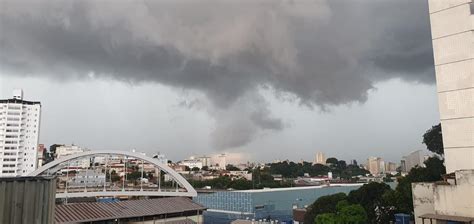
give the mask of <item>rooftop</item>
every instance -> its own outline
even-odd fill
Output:
[[[188,198],[182,197],[173,197],[169,198],[163,198],[139,200],[134,200],[105,203],[101,202],[85,203],[79,203],[63,205],[57,205],[55,212],[55,223],[68,223],[89,222],[105,220],[128,218],[172,214],[194,211],[205,210],[206,208]]]

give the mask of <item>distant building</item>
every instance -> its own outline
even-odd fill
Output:
[[[392,162],[389,162],[385,163],[385,172],[388,173],[396,172],[397,166],[397,164]]]
[[[179,165],[187,166],[191,169],[196,167],[200,169],[202,169],[203,165],[202,161],[198,159],[185,159],[187,160],[183,160],[179,162]]]
[[[71,178],[69,183],[68,184],[69,187],[85,187],[83,186],[92,187],[96,187],[103,186],[105,179],[106,175],[99,170],[98,170],[92,169],[94,170],[82,170],[78,172]]]
[[[325,165],[326,163],[326,159],[325,154],[321,152],[317,152],[315,158],[314,162],[312,163],[317,164],[321,164]]]
[[[39,144],[37,148],[38,150],[38,160],[37,164],[39,164],[36,166],[41,167],[43,165],[46,159],[45,156],[46,158],[46,147],[45,149],[44,144]]]
[[[56,148],[55,159],[60,159],[67,156],[75,154],[84,152],[89,150],[73,144],[74,145],[61,145],[57,147]],[[76,160],[69,163],[68,166],[74,166],[78,167],[85,168],[89,167],[91,162],[89,158],[85,158],[85,159]]]
[[[203,166],[207,166],[207,167],[211,166],[211,157],[205,156],[204,154],[204,156],[197,158],[200,160],[201,160]]]
[[[400,162],[400,169],[402,173],[407,173],[406,163],[404,159],[403,158]]]
[[[41,107],[40,102],[36,102],[23,100],[23,90],[13,90],[13,99],[8,99],[0,100],[0,177],[13,176],[25,176],[38,168],[38,153],[37,149],[38,145],[40,127]]]
[[[417,166],[424,167],[425,155],[424,155],[422,150],[417,150],[403,157],[403,159],[405,162],[405,166],[406,172],[408,172],[413,168]]]
[[[384,172],[385,168],[384,162],[381,158],[377,157],[369,157],[367,160],[367,164],[366,169],[373,175],[379,175]]]
[[[227,165],[226,160],[226,154],[222,154],[218,156],[219,160],[218,165],[219,169],[224,170],[225,170]]]

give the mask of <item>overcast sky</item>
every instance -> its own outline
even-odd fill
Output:
[[[310,0],[242,0],[82,1],[53,0],[45,2],[18,0],[1,0],[0,8],[0,98],[10,98],[12,89],[23,88],[27,100],[41,100],[43,108],[40,141],[48,145],[55,143],[73,143],[93,149],[115,149],[165,153],[172,161],[190,156],[225,152],[243,160],[271,161],[275,159],[312,160],[317,150],[344,160],[356,159],[362,162],[369,156],[379,156],[391,161],[399,161],[401,156],[417,149],[424,149],[421,137],[425,130],[439,122],[427,4],[425,0],[328,1]]]

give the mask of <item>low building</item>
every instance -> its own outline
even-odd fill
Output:
[[[170,224],[175,223],[185,224],[192,223],[203,223],[202,213],[207,209],[205,207],[195,202],[188,198],[182,197],[170,197],[164,198],[138,200],[130,200],[126,201],[102,203],[100,202],[67,204],[57,205],[54,218],[56,224],[67,223],[88,223],[92,224],[107,223],[142,224],[159,224],[166,223]]]
[[[222,191],[206,194],[199,194],[194,200],[208,208],[204,214],[205,223],[229,223],[238,219],[250,219],[260,220],[267,219],[276,220],[280,223],[285,222],[292,222],[293,218],[293,207],[301,208],[310,205],[317,199],[322,196],[338,193],[348,193],[352,190],[358,189],[363,184],[334,184],[329,187],[325,186],[313,186],[285,188],[246,190],[232,191]]]
[[[99,170],[81,170],[74,175],[68,183],[69,188],[70,187],[85,187],[83,186],[92,187],[96,187],[103,186],[106,181],[105,182],[106,175]]]
[[[55,159],[60,159],[67,156],[75,154],[84,152],[89,150],[73,144],[74,145],[61,145],[56,148]],[[91,162],[89,158],[84,158],[86,159],[81,159],[70,162],[67,166],[73,166],[78,167],[85,168],[89,167]]]

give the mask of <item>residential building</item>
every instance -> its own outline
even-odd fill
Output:
[[[326,163],[326,159],[325,154],[321,152],[317,152],[313,164],[321,164],[325,165]]]
[[[89,150],[73,144],[71,145],[61,145],[56,148],[55,159],[59,159],[70,155],[84,152]],[[73,166],[77,167],[86,168],[90,166],[91,160],[88,158],[83,158],[85,159],[81,159],[73,161],[68,164],[68,166]]]
[[[76,173],[70,180],[68,184],[68,187],[85,187],[83,186],[92,187],[96,187],[103,186],[105,181],[106,175],[100,170],[93,169],[91,170],[85,169],[87,170],[82,170]]]
[[[218,168],[222,170],[225,170],[227,165],[226,160],[226,154],[220,154],[218,157]]]
[[[40,128],[41,106],[40,102],[30,101],[23,100],[23,90],[14,90],[12,99],[8,99],[0,100],[0,177],[11,176],[24,176],[35,170],[38,166],[38,153],[37,149],[38,145]]]
[[[369,157],[367,161],[367,165],[366,168],[371,174],[375,176],[379,175],[384,172],[384,162],[381,158],[377,157]]]
[[[385,172],[388,173],[396,172],[397,166],[397,164],[392,162],[389,162],[385,163]]]
[[[424,163],[425,159],[425,155],[424,155],[422,150],[416,150],[407,155],[403,157],[403,159],[405,162],[405,166],[406,172],[410,172],[411,169],[417,166],[422,167],[426,166],[425,165]]]
[[[46,159],[46,155],[47,151],[44,145],[45,144],[39,144],[37,148],[38,150],[38,158],[37,167],[41,167],[44,163]]]
[[[431,223],[474,223],[474,217],[474,89],[474,6],[472,0],[429,0],[429,10],[438,96],[439,109],[443,136],[445,167],[448,174],[445,177],[446,181],[433,183],[412,183],[414,212],[417,224],[422,223],[426,220]]]
[[[179,165],[181,165],[189,167],[191,169],[196,167],[200,169],[202,169],[203,165],[202,161],[198,159],[185,159],[187,160],[183,160],[179,162]]]

